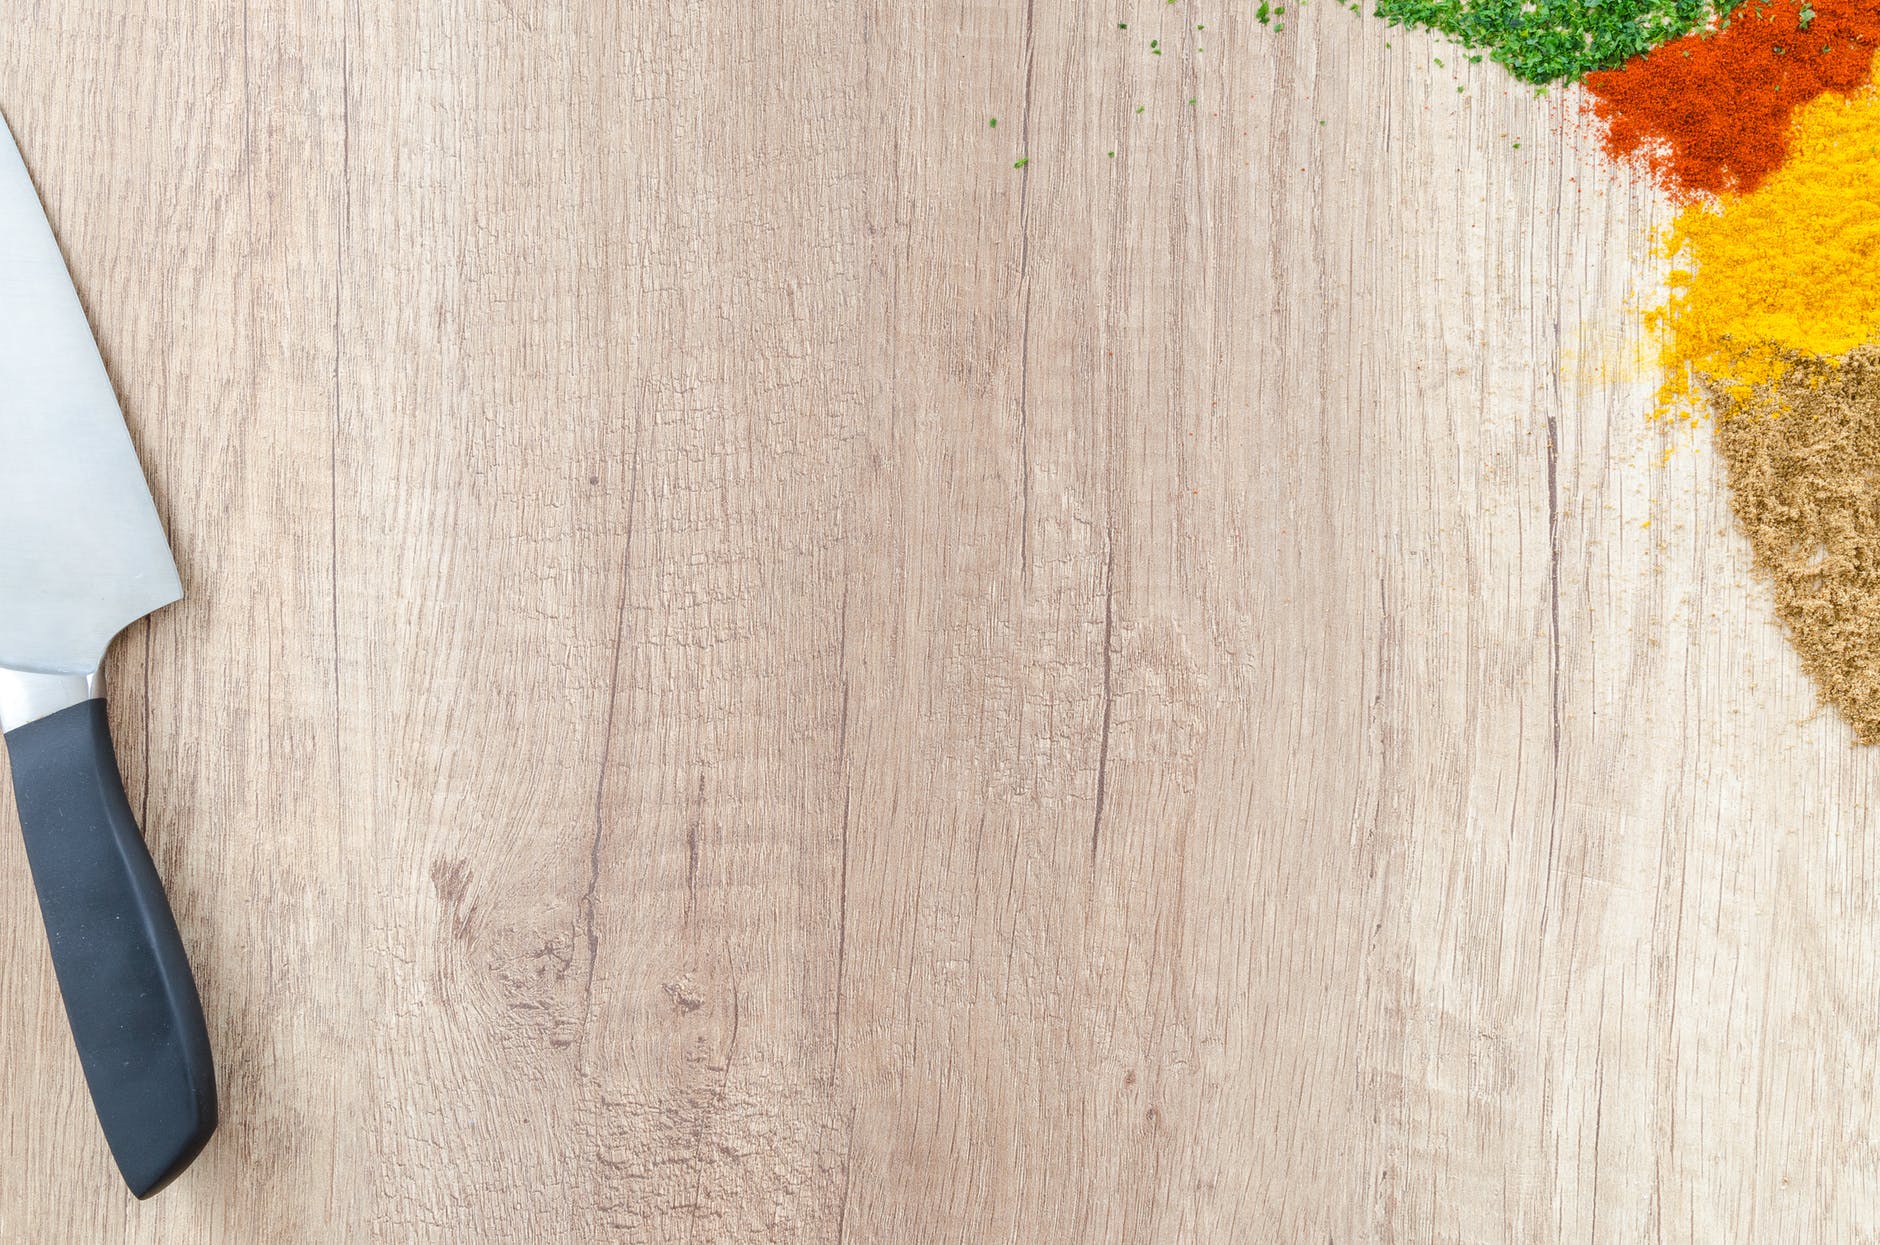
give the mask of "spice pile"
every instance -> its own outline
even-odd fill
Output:
[[[1873,84],[1880,43],[1880,0],[1718,0],[1712,5],[1631,0],[1377,0],[1380,17],[1434,27],[1489,54],[1528,82],[1578,81],[1607,152],[1654,181],[1681,208],[1663,244],[1674,265],[1667,303],[1651,316],[1662,350],[1661,414],[1715,418],[1715,440],[1757,569],[1772,585],[1775,608],[1822,697],[1850,723],[1860,744],[1880,744],[1880,91]]]
[[[1780,377],[1739,396],[1719,392],[1715,438],[1732,485],[1732,509],[1749,538],[1758,567],[1772,583],[1776,610],[1822,697],[1850,723],[1860,744],[1880,744],[1880,411],[1880,346],[1861,346],[1837,361],[1795,354]]]
[[[1431,28],[1542,90],[1557,82],[1583,87],[1586,113],[1608,155],[1652,182],[1679,210],[1663,241],[1672,266],[1666,303],[1648,317],[1660,344],[1659,415],[1715,419],[1716,445],[1758,570],[1772,585],[1776,610],[1822,697],[1852,725],[1859,743],[1880,744],[1880,91],[1874,80],[1880,45],[1880,0],[1373,0],[1376,14],[1391,24]],[[1141,41],[1144,54],[1199,64],[1206,25],[1185,12],[1147,30],[1118,19],[1117,36]],[[1289,0],[1259,0],[1253,18],[1275,34],[1285,30]],[[1339,6],[1361,11],[1363,0],[1338,0]],[[1031,163],[1019,150],[1015,170]]]
[[[1880,95],[1868,88],[1850,96],[1826,95],[1799,109],[1788,137],[1791,158],[1751,192],[1686,207],[1673,224],[1666,244],[1675,263],[1670,300],[1655,319],[1661,332],[1666,378],[1662,398],[1666,406],[1693,414],[1703,409],[1690,401],[1702,386],[1724,386],[1733,398],[1788,369],[1793,358],[1832,358],[1880,338],[1880,104]]]
[[[1378,0],[1376,13],[1394,23],[1424,26],[1439,30],[1466,47],[1481,49],[1523,81],[1542,84],[1616,66],[1689,32],[1707,29],[1742,0]]]
[[[1677,263],[1671,297],[1658,317],[1666,376],[1660,400],[1672,410],[1713,413],[1735,514],[1749,537],[1757,568],[1773,585],[1776,610],[1824,700],[1842,713],[1861,743],[1880,743],[1880,280],[1880,94],[1868,86],[1849,95],[1825,94],[1797,110],[1787,136],[1789,157],[1751,192],[1685,208],[1672,227],[1667,246]]]
[[[1592,111],[1605,126],[1605,148],[1616,157],[1640,159],[1674,197],[1753,191],[1788,155],[1790,122],[1796,109],[1825,93],[1850,93],[1868,81],[1876,49],[1880,49],[1880,5],[1827,0],[1820,4],[1755,0],[1736,9],[1721,28],[1687,34],[1617,68],[1587,75],[1583,83],[1592,99]]]

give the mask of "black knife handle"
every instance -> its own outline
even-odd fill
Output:
[[[217,1101],[209,1039],[200,999],[169,903],[123,790],[103,699],[92,699],[5,733],[19,815],[57,978],[88,1086],[109,1147],[130,1190],[141,1199],[158,1191],[200,1154],[217,1125]]]

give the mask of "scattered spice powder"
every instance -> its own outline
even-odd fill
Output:
[[[1716,442],[1729,479],[1734,514],[1749,538],[1757,571],[1772,584],[1775,609],[1818,692],[1851,726],[1859,744],[1880,744],[1880,346],[1863,346],[1837,361],[1794,355],[1780,378],[1741,397],[1717,391]]]
[[[1589,74],[1584,80],[1594,115],[1605,124],[1603,143],[1613,157],[1641,159],[1663,187],[1680,196],[1751,192],[1786,160],[1790,122],[1796,109],[1823,94],[1852,92],[1869,80],[1876,51],[1880,49],[1880,7],[1871,0],[1747,0],[1716,30],[1701,30],[1662,45],[1618,68]]]
[[[1670,229],[1665,248],[1676,266],[1670,276],[1671,295],[1664,308],[1650,317],[1661,338],[1665,380],[1659,397],[1662,409],[1690,414],[1701,407],[1703,382],[1722,386],[1734,397],[1781,374],[1790,356],[1834,357],[1880,337],[1880,218],[1873,205],[1880,182],[1880,95],[1870,86],[1850,96],[1823,95],[1797,112],[1790,138],[1791,157],[1753,193],[1683,210]]]

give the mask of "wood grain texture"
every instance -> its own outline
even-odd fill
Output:
[[[0,1061],[8,1070],[0,1238],[8,1241],[1417,1242],[1880,1241],[1873,989],[1880,962],[1880,865],[1864,835],[1876,761],[1820,714],[1751,577],[1703,435],[1653,425],[1635,313],[1657,287],[1648,234],[1664,213],[1577,134],[1571,93],[1540,98],[1416,35],[1326,4],[1263,27],[1244,3],[569,3],[69,0],[8,16],[0,94],[86,298],[179,553],[190,598],[129,633],[110,662],[128,779],[201,977],[220,1060],[224,1130],[192,1173],[149,1205],[122,1195],[65,1034],[13,824],[0,825]]]

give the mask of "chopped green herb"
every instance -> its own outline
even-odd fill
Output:
[[[1429,27],[1448,35],[1466,49],[1480,50],[1523,80],[1535,84],[1579,77],[1593,70],[1611,68],[1686,33],[1708,31],[1722,24],[1746,0],[1377,0],[1376,13],[1392,23]]]

